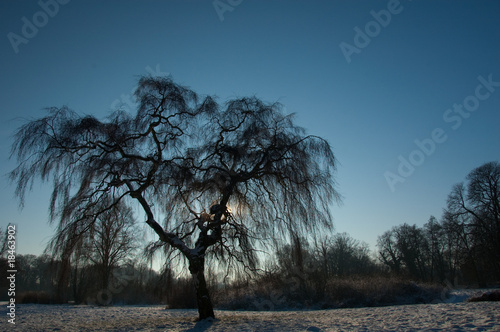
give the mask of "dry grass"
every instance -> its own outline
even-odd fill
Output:
[[[290,283],[285,280],[275,279],[262,280],[245,288],[231,288],[215,292],[214,301],[217,307],[232,310],[275,310],[298,309],[320,309],[379,306],[405,304],[413,304],[437,302],[444,300],[446,294],[443,286],[427,284],[419,284],[409,280],[387,277],[351,277],[353,278],[331,279],[318,289],[319,284],[306,281],[300,288],[297,282]]]

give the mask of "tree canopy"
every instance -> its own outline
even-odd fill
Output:
[[[324,139],[306,134],[304,129],[294,124],[293,115],[283,114],[281,105],[265,103],[255,97],[233,99],[221,106],[210,96],[202,98],[188,88],[174,83],[170,78],[142,77],[135,93],[139,108],[135,117],[119,109],[102,121],[91,115],[81,116],[66,107],[48,109],[48,116],[25,123],[16,133],[12,153],[19,165],[9,176],[17,184],[16,191],[22,206],[25,194],[37,179],[53,182],[53,189],[49,208],[51,221],[58,223],[59,230],[71,229],[74,234],[86,232],[108,211],[118,205],[130,206],[138,202],[144,213],[146,222],[158,236],[158,242],[152,246],[178,250],[187,261],[196,282],[200,318],[214,316],[203,275],[206,257],[242,264],[250,269],[257,266],[255,249],[268,243],[281,242],[291,234],[308,235],[333,226],[330,211],[331,203],[338,199],[333,176],[336,163],[330,145]]]

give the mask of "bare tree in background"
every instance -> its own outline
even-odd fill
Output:
[[[136,227],[131,208],[120,204],[115,206],[99,217],[95,226],[89,230],[88,236],[86,236],[83,248],[85,252],[84,254],[98,269],[102,283],[102,288],[107,290],[115,267],[131,259],[134,251],[140,243],[140,239]]]
[[[378,237],[377,244],[379,257],[382,263],[386,264],[391,270],[397,274],[401,273],[403,263],[402,260],[402,255],[398,246],[397,243],[396,231],[394,227],[392,229],[385,232],[382,235]]]
[[[393,227],[390,231],[386,231],[382,236],[379,236],[377,245],[379,250],[379,256],[382,262],[391,268],[392,271],[399,273],[403,267],[409,275],[420,280],[426,280],[427,276],[426,264],[427,260],[428,246],[427,240],[422,229],[419,228],[415,225],[409,225],[405,223],[401,225]]]
[[[470,172],[467,177],[467,184],[461,183],[455,185],[448,197],[447,206],[444,216],[448,223],[454,224],[460,236],[462,245],[468,261],[473,268],[479,284],[484,285],[486,279],[498,280],[500,276],[500,162],[488,162]]]
[[[295,125],[291,115],[283,115],[279,104],[266,104],[255,98],[245,98],[228,101],[222,108],[210,96],[200,100],[196,93],[165,78],[144,77],[140,80],[135,95],[138,101],[138,111],[135,117],[118,110],[102,122],[92,116],[80,116],[65,107],[49,109],[49,116],[26,123],[18,131],[11,151],[19,165],[9,176],[17,185],[16,193],[23,205],[25,194],[36,179],[53,182],[53,191],[50,207],[50,220],[58,222],[60,228],[75,227],[84,231],[89,223],[94,223],[117,204],[129,205],[137,201],[144,211],[146,222],[158,236],[157,246],[164,246],[168,251],[180,253],[187,261],[189,270],[195,280],[199,318],[215,317],[204,274],[206,259],[216,259],[229,267],[240,264],[252,269],[257,266],[256,249],[264,247],[266,243],[283,242],[291,233],[307,236],[325,228],[331,228],[330,204],[338,198],[333,183],[334,157],[328,142],[318,137],[305,135],[305,131]]]
[[[446,262],[445,263],[446,240],[444,228],[442,224],[440,224],[434,216],[430,216],[428,221],[423,228],[424,233],[427,239],[428,247],[429,270],[430,274],[429,279],[432,281],[438,281],[445,280]]]
[[[63,262],[60,271],[60,286],[64,287],[67,283],[72,267],[74,270],[74,287],[82,283],[78,281],[78,269],[91,265],[95,270],[100,283],[98,290],[108,289],[113,270],[132,256],[141,241],[139,236],[131,208],[120,201],[113,205],[111,198],[103,198],[94,208],[96,212],[99,212],[97,216],[68,223],[60,223],[46,250],[57,260]],[[64,291],[62,287],[57,294],[64,298]],[[74,294],[81,294],[83,290],[74,289]],[[82,300],[80,295],[74,297]]]

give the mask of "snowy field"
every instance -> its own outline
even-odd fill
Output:
[[[337,309],[308,311],[253,312],[247,311],[216,311],[217,319],[211,322],[195,322],[197,310],[165,310],[163,306],[125,306],[103,307],[63,305],[20,305],[16,307],[16,328],[7,322],[6,306],[2,304],[0,312],[2,317],[1,330],[6,331],[500,331],[500,302],[481,302],[471,303],[463,302],[470,294],[461,292],[454,295],[446,303],[394,306],[370,308]]]

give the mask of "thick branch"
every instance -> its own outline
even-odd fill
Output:
[[[145,212],[147,217],[146,222],[157,234],[162,242],[168,243],[170,245],[180,250],[186,257],[191,258],[191,251],[181,239],[175,234],[166,232],[156,221],[149,205],[146,200],[141,193],[135,190],[129,180],[126,183],[130,190],[130,194],[133,198],[137,199],[143,208]]]

